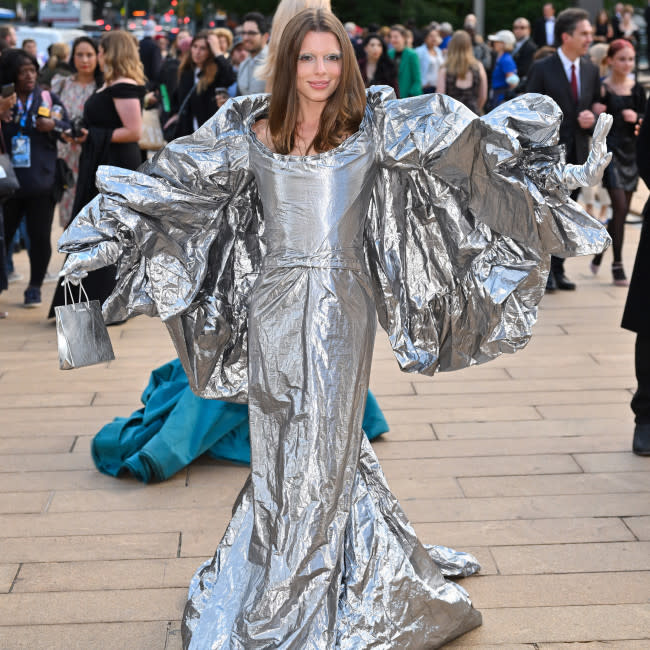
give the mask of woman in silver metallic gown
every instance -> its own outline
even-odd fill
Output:
[[[378,462],[360,427],[372,358],[377,313],[403,371],[429,373],[468,366],[523,347],[529,340],[548,272],[550,253],[566,256],[599,252],[609,243],[604,228],[568,198],[573,187],[596,184],[609,160],[604,145],[608,117],[600,118],[590,158],[584,166],[565,165],[557,144],[561,112],[549,98],[533,94],[517,98],[481,119],[447,96],[429,95],[397,101],[389,88],[364,89],[348,37],[332,13],[305,9],[288,23],[279,53],[272,94],[233,99],[193,135],[172,142],[137,173],[106,167],[98,172],[99,195],[65,232],[59,246],[70,254],[63,272],[73,281],[95,267],[119,262],[119,283],[103,309],[109,322],[138,314],[158,315],[166,323],[194,391],[203,396],[249,403],[252,471],[235,505],[232,519],[214,555],[193,578],[181,628],[185,649],[421,649],[438,647],[481,623],[465,589],[445,577],[468,575],[480,568],[472,556],[446,548],[422,545],[387,485]]]

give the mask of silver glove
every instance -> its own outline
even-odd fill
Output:
[[[567,189],[572,190],[582,187],[588,187],[600,184],[605,169],[611,160],[612,154],[607,151],[606,139],[611,127],[613,120],[612,116],[603,112],[599,117],[594,130],[591,149],[586,162],[581,165],[567,164],[555,166],[555,180]]]
[[[121,251],[121,247],[119,243],[115,241],[104,241],[85,251],[69,253],[59,275],[72,284],[76,285],[87,276],[89,272],[115,263],[119,259]]]

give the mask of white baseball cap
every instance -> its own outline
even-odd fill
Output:
[[[509,30],[501,30],[496,33],[488,36],[489,41],[494,41],[501,42],[508,46],[512,47],[516,44],[516,39],[514,33]]]

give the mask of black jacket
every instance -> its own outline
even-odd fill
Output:
[[[544,17],[540,17],[535,21],[531,35],[533,41],[540,47],[548,45],[547,41],[546,32],[545,21]],[[553,46],[553,43],[549,44]]]
[[[179,115],[179,124],[175,137],[179,137],[193,133],[195,129],[194,118],[199,127],[211,117],[217,110],[215,90],[221,87],[228,88],[236,79],[236,75],[229,61],[224,56],[220,55],[214,59],[218,67],[218,71],[212,83],[202,92],[195,89],[185,107],[182,115]],[[172,114],[177,113],[183,102],[194,86],[194,70],[186,69],[181,75],[177,89],[172,104]]]
[[[33,99],[26,122],[25,128],[21,129],[17,120],[18,106],[13,107],[11,122],[2,122],[3,136],[8,149],[11,149],[12,138],[21,132],[30,138],[31,160],[31,166],[26,168],[14,168],[21,187],[13,196],[17,198],[51,193],[54,187],[57,153],[57,141],[60,133],[70,127],[67,112],[56,94],[50,92],[51,105],[58,105],[63,107],[62,120],[56,120],[56,129],[47,133],[39,132],[35,127],[35,121],[38,110],[43,102],[42,93],[50,91],[44,91],[37,85],[33,92]]]
[[[147,80],[146,84],[147,90],[152,90],[158,85],[161,66],[162,64],[162,55],[160,49],[152,37],[145,37],[140,41],[139,48],[140,58],[142,62]]]
[[[644,219],[643,224],[622,321],[622,327],[650,337],[650,198],[643,209]],[[650,186],[650,103],[649,101],[637,142],[637,162],[640,176],[646,184]]]
[[[518,50],[513,54],[513,58],[517,67],[517,73],[521,80],[527,75],[533,62],[533,58],[536,51],[538,49],[536,43],[531,38],[527,38]]]
[[[598,68],[585,57],[580,60],[580,83],[581,93],[577,106],[573,99],[570,85],[561,60],[558,54],[554,54],[534,63],[530,69],[526,88],[527,92],[546,94],[556,101],[563,113],[563,118],[560,128],[560,142],[566,146],[566,161],[575,164],[581,164],[586,161],[589,151],[589,139],[593,129],[582,129],[579,125],[577,119],[578,114],[584,110],[590,110],[593,104],[600,101],[600,84]]]

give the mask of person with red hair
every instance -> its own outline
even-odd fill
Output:
[[[613,281],[616,286],[628,286],[622,260],[622,251],[626,216],[629,210],[632,195],[636,189],[639,175],[636,159],[636,145],[635,126],[645,111],[646,101],[644,89],[631,75],[635,65],[635,51],[630,42],[624,39],[617,39],[611,43],[607,55],[610,73],[602,82],[602,103],[598,105],[598,111],[605,111],[613,116],[613,124],[607,139],[608,148],[613,154],[612,162],[604,173],[603,184],[609,194],[612,206],[612,217],[608,226],[609,233],[612,238],[613,263],[612,268]],[[590,268],[595,275],[599,271],[602,260],[602,252],[593,258]]]

